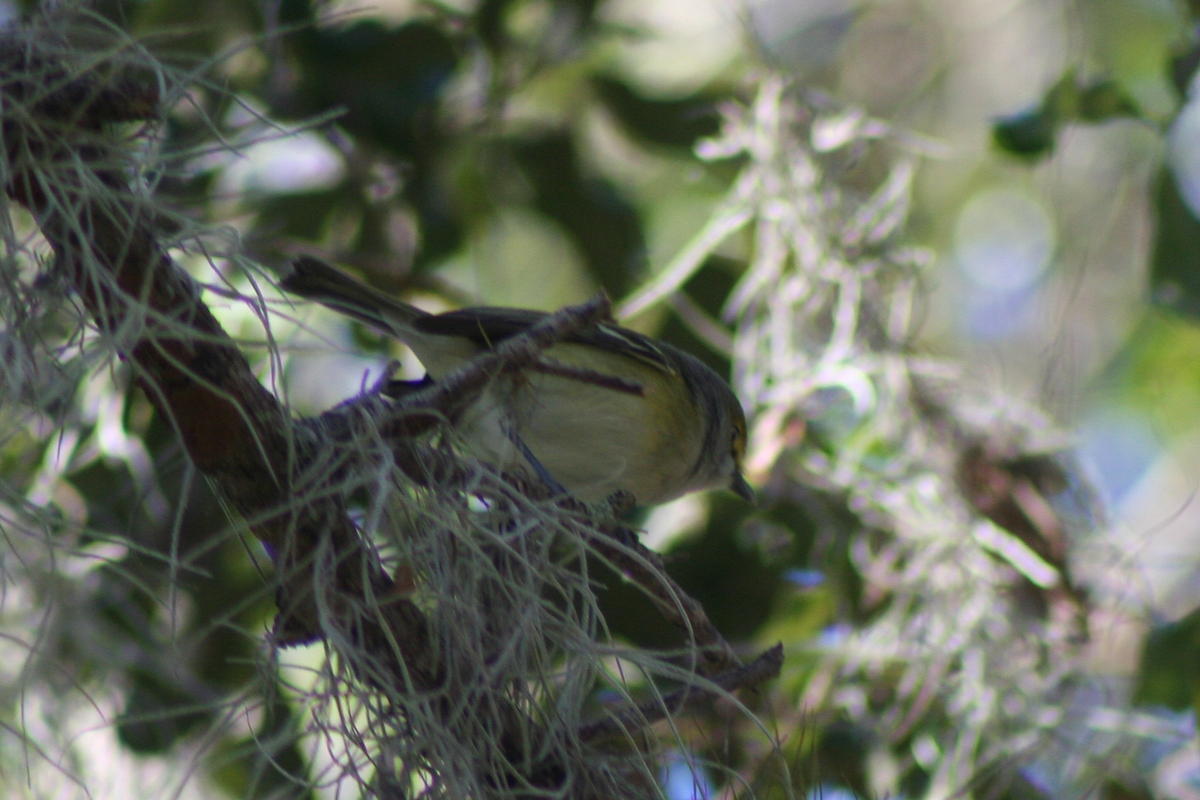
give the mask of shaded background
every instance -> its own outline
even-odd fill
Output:
[[[986,393],[1043,408],[1080,449],[1082,474],[1096,483],[1111,518],[1080,544],[1111,557],[1111,571],[1093,570],[1088,667],[1111,693],[1111,729],[1129,738],[1129,761],[1070,787],[1013,757],[1016,779],[977,790],[986,796],[1200,797],[1200,757],[1194,723],[1200,660],[1200,353],[1200,101],[1191,102],[1199,9],[1166,0],[896,0],[892,2],[659,0],[486,0],[476,3],[134,0],[91,7],[198,82],[169,115],[163,172],[146,177],[162,197],[199,223],[214,223],[269,268],[302,251],[317,253],[434,310],[471,302],[553,309],[603,290],[619,300],[651,278],[695,235],[728,189],[740,163],[696,159],[696,143],[719,132],[723,107],[749,101],[755,76],[774,68],[830,103],[888,122],[921,152],[906,240],[927,249],[917,348],[955,360]],[[337,796],[331,757],[304,740],[303,686],[311,685],[321,652],[291,651],[282,666],[261,658],[261,635],[274,610],[254,563],[226,520],[159,420],[122,371],[83,366],[61,380],[75,435],[35,449],[13,437],[0,452],[6,481],[81,533],[77,563],[47,565],[40,581],[14,587],[4,601],[14,665],[26,664],[40,626],[52,644],[35,643],[60,680],[30,691],[25,666],[4,675],[4,723],[23,730],[45,705],[48,731],[26,735],[74,742],[95,795],[183,786],[183,796]],[[753,509],[724,494],[690,498],[645,514],[648,541],[668,553],[673,573],[730,639],[757,644],[781,638],[798,653],[814,653],[870,620],[849,548],[860,523],[837,497],[815,489]],[[799,792],[926,795],[937,727],[884,746],[850,714],[804,721],[800,701],[814,672],[799,655],[783,685]],[[278,374],[260,347],[261,372],[279,381],[298,413],[315,413],[357,392],[396,357],[415,378],[421,367],[392,343],[323,311],[281,307],[272,331],[285,346]],[[671,307],[659,306],[629,321],[730,372],[728,334],[719,323],[724,302],[746,265],[748,244],[735,238],[707,260]],[[657,648],[675,641],[642,599],[614,581],[605,606],[615,636]],[[262,329],[248,306],[206,295],[228,331],[261,341]],[[178,253],[201,280],[248,292],[251,278],[230,262],[215,278],[202,253]],[[699,782],[670,764],[663,777],[673,799],[721,790],[718,775]],[[1105,729],[1094,722],[1060,731],[1079,754]],[[864,153],[846,184],[871,184],[885,169]],[[728,746],[718,717],[697,751]],[[30,796],[71,780],[49,769]],[[12,737],[3,760],[20,759],[24,747]],[[58,698],[83,685],[85,701]],[[11,19],[34,9],[6,3]],[[52,615],[33,598],[55,597]],[[218,133],[237,153],[214,147]]]

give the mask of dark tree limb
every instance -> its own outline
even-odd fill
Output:
[[[0,102],[5,162],[2,175],[7,196],[30,210],[55,254],[55,266],[73,286],[99,330],[113,338],[151,401],[177,432],[192,462],[214,485],[219,494],[249,522],[251,532],[270,550],[281,582],[281,611],[276,632],[284,642],[315,638],[323,633],[310,577],[319,555],[334,560],[336,607],[351,608],[363,595],[385,595],[391,581],[361,544],[339,498],[328,497],[299,505],[291,499],[305,488],[298,481],[318,454],[320,444],[297,428],[274,396],[261,386],[242,355],[201,300],[195,283],[175,265],[159,244],[152,207],[130,187],[127,153],[102,128],[111,122],[156,119],[157,97],[142,85],[132,92],[126,79],[108,80],[103,74],[70,72],[70,52],[62,42],[48,41],[42,51],[18,34],[0,41]],[[394,602],[381,609],[391,636],[414,662],[405,665],[417,686],[437,684],[436,666],[422,658],[428,634],[422,615],[410,603]],[[386,639],[377,621],[352,626],[364,643]]]
[[[392,402],[374,392],[313,420],[296,421],[258,381],[245,358],[204,303],[194,282],[174,264],[160,242],[153,205],[131,185],[132,163],[108,125],[158,119],[158,93],[120,70],[72,72],[72,49],[63,41],[20,36],[21,31],[0,40],[0,176],[7,198],[29,209],[55,254],[55,266],[75,290],[93,323],[112,341],[161,415],[174,427],[192,462],[272,554],[280,587],[275,639],[283,645],[319,638],[337,629],[365,659],[358,664],[359,677],[388,692],[425,693],[453,681],[453,670],[436,660],[427,616],[400,592],[347,514],[345,489],[337,477],[349,474],[362,457],[360,432],[378,438],[395,462],[418,480],[429,477],[428,451],[416,437],[458,414],[500,373],[532,367],[587,381],[597,377],[540,361],[543,349],[611,315],[603,297],[559,312],[463,366],[434,385]],[[661,614],[687,632],[702,653],[709,691],[756,684],[778,672],[777,650],[744,667],[697,603],[668,577],[657,555],[642,546],[633,532],[617,522],[600,523],[586,505],[561,500],[587,534],[587,543],[650,594]],[[585,727],[586,739],[644,726],[687,701],[681,698]],[[544,789],[556,789],[563,765],[545,764],[523,779]],[[516,730],[530,731],[531,722],[507,706],[496,713]]]
[[[711,699],[721,693],[730,693],[740,688],[756,686],[779,675],[783,660],[783,645],[777,644],[746,665],[732,668],[709,678],[710,685],[687,685],[660,698],[612,714],[599,721],[584,726],[580,731],[580,737],[585,743],[618,736],[626,737],[679,712],[689,704]]]

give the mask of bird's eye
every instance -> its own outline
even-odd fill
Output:
[[[746,433],[744,428],[735,424],[732,434],[731,447],[731,452],[735,462],[740,464],[744,456],[746,444]]]

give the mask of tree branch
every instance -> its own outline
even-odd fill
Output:
[[[153,203],[130,184],[135,171],[126,151],[105,128],[114,123],[158,120],[158,94],[119,71],[71,71],[72,48],[49,35],[38,41],[20,31],[0,40],[0,134],[5,158],[0,174],[7,197],[31,211],[56,257],[55,266],[77,292],[89,316],[129,363],[149,399],[177,432],[192,462],[242,518],[272,556],[280,584],[274,639],[283,646],[337,633],[354,650],[356,676],[393,697],[433,694],[464,678],[438,657],[426,615],[396,585],[348,516],[345,477],[371,454],[361,443],[370,438],[416,480],[428,480],[430,451],[416,436],[456,416],[499,374],[528,367],[587,381],[605,377],[541,362],[541,352],[581,328],[612,317],[604,297],[559,312],[468,363],[434,385],[392,402],[373,392],[312,420],[295,421],[258,381],[245,358],[204,303],[194,282],[175,264],[159,242]],[[642,546],[633,532],[618,522],[600,524],[588,506],[562,498],[557,500],[583,532],[582,540],[647,591],[666,618],[687,631],[703,654],[705,672],[726,671],[708,681],[708,691],[759,682],[779,670],[771,653],[745,669],[698,604],[669,579],[657,555]],[[565,765],[552,760],[526,764],[519,755],[547,732],[501,693],[494,699],[498,744],[511,763],[505,774],[543,792],[563,787]],[[586,739],[646,724],[685,702],[670,700],[657,711],[641,708],[582,729]],[[431,700],[432,715],[447,725],[452,710],[441,700]]]

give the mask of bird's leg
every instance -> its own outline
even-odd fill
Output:
[[[407,380],[390,378],[381,382],[382,386],[377,391],[394,400],[399,400],[411,394],[425,389],[433,385],[433,379],[428,374],[417,380]]]
[[[503,429],[505,434],[525,458],[534,472],[551,490],[551,496],[568,495],[567,491],[549,472],[541,463],[528,447],[512,425],[504,422]]]

